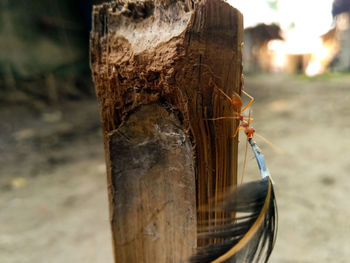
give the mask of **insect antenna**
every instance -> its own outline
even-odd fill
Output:
[[[285,154],[285,151],[269,140],[263,136],[258,133],[255,133],[255,136],[259,137],[259,139],[260,139],[272,148],[276,153],[281,154]]]

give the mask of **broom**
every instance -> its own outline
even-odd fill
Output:
[[[266,166],[263,154],[252,138],[249,138],[248,141],[253,151],[259,167],[261,179],[243,184],[239,186],[229,194],[225,196],[218,206],[216,210],[231,213],[235,216],[216,221],[215,225],[211,225],[202,230],[198,235],[198,239],[203,239],[208,241],[209,245],[198,248],[196,254],[190,258],[190,263],[202,263],[209,262],[213,263],[230,262],[267,262],[273,249],[276,238],[277,228],[277,209],[272,179]]]

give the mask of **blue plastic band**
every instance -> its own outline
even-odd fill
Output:
[[[262,178],[266,178],[266,177],[270,176],[270,173],[267,168],[265,161],[264,156],[259,148],[253,140],[254,139],[248,139],[249,143],[251,146],[258,164],[260,172],[260,174]]]

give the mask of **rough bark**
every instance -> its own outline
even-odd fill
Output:
[[[224,2],[219,0],[205,0],[200,2],[186,1],[168,1],[116,2],[95,6],[93,10],[93,26],[90,42],[91,67],[99,101],[104,135],[111,222],[116,262],[184,262],[196,248],[196,225],[207,219],[213,219],[222,215],[213,213],[196,213],[196,207],[204,205],[221,193],[230,185],[236,184],[237,171],[237,138],[231,138],[238,122],[232,121],[212,121],[207,119],[224,116],[232,116],[232,105],[213,86],[219,87],[228,94],[239,93],[242,85],[242,69],[241,54],[243,30],[241,13]]]

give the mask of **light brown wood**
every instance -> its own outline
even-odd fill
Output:
[[[113,198],[113,212],[114,216],[112,220],[116,256],[117,262],[182,262],[190,255],[195,244],[196,229],[195,186],[193,155],[190,141],[182,130],[179,122],[176,117],[158,104],[152,104],[139,107],[109,138],[109,144],[111,167],[111,175],[114,181],[113,186],[114,191]]]
[[[184,1],[115,2],[93,7],[93,26],[90,42],[90,61],[97,94],[100,105],[102,126],[104,134],[111,221],[116,262],[185,262],[197,246],[196,225],[207,219],[214,219],[222,215],[213,213],[196,213],[196,207],[204,205],[237,181],[237,138],[232,138],[237,122],[228,120],[212,121],[207,119],[223,116],[232,116],[232,105],[213,86],[220,87],[226,94],[240,93],[242,82],[242,39],[243,35],[242,14],[221,0],[205,0],[200,2]]]

